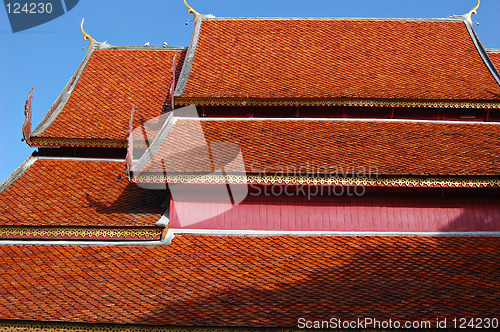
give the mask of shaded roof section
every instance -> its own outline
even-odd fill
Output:
[[[247,100],[252,103],[259,99],[297,99],[301,101],[339,99],[373,99],[467,101],[500,101],[500,78],[495,79],[482,56],[484,51],[468,22],[456,19],[431,20],[406,19],[225,19],[202,19],[195,31],[176,92],[176,104],[189,103],[189,99],[204,100],[213,100],[232,99]]]
[[[492,61],[495,66],[496,66],[498,72],[499,71],[500,73],[500,49],[488,49],[488,54]]]
[[[41,159],[31,158],[0,186],[0,226],[153,226],[166,210],[162,205],[166,199],[166,192],[157,190],[153,191],[142,189],[128,181],[124,169],[124,161],[74,160],[48,159]]]
[[[224,119],[218,120],[175,118],[170,126],[166,125],[152,145],[150,153],[144,156],[133,169],[142,172],[197,172],[210,173],[224,165],[226,172],[242,172],[274,175],[279,174],[294,175],[317,174],[355,175],[359,172],[382,175],[500,175],[500,128],[498,124],[478,123],[458,123],[405,121],[335,120],[312,120]],[[244,163],[244,169],[233,163],[240,150]],[[210,155],[208,149],[213,143],[225,145],[214,152],[213,146]]]
[[[414,237],[225,237],[190,235],[179,235],[166,247],[0,246],[0,319],[100,323],[156,324],[199,326],[277,326],[296,327],[298,318],[304,316],[311,320],[322,320],[326,317],[336,317],[343,320],[369,316],[381,320],[429,320],[435,322],[435,317],[497,317],[500,313],[498,303],[500,292],[500,238],[444,238]]]
[[[34,145],[50,145],[51,140],[57,142],[52,145],[75,145],[79,143],[66,143],[61,139],[121,140],[125,148],[132,106],[135,105],[134,127],[148,120],[160,115],[165,111],[170,109],[170,100],[169,89],[172,82],[173,62],[175,57],[175,71],[177,76],[183,63],[184,52],[183,48],[141,48],[116,48],[90,51],[66,88],[42,121],[32,134]],[[67,90],[71,94],[66,101]]]

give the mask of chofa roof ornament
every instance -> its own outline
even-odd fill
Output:
[[[83,17],[81,23],[80,28],[83,35],[83,39],[86,40],[88,39],[89,41],[89,50],[92,47],[95,42],[95,40],[83,29],[84,19]]]
[[[194,16],[193,23],[196,25],[197,22],[200,17],[203,18],[211,18],[215,17],[214,15],[210,14],[206,15],[200,14],[187,3],[186,0],[184,0],[184,3],[185,5],[188,9],[188,14],[193,14]]]
[[[466,14],[462,15],[454,15],[450,17],[454,18],[458,18],[467,20],[469,23],[470,24],[472,25],[472,14],[477,15],[477,9],[479,8],[480,4],[480,0],[478,0],[477,5]]]
[[[84,19],[83,17],[80,26],[81,31],[83,35],[83,39],[85,40],[89,40],[89,44],[88,49],[90,49],[93,47],[99,49],[106,48],[110,46],[107,42],[108,41],[101,42],[97,42],[83,29]]]
[[[479,8],[480,4],[480,0],[478,0],[478,2],[476,6],[466,14],[465,15],[466,18],[472,26],[472,14],[477,15],[477,9]]]

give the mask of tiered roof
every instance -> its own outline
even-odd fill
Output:
[[[44,146],[0,186],[0,320],[114,324],[226,327],[296,327],[299,316],[314,320],[372,317],[381,320],[433,320],[437,317],[498,317],[500,263],[498,186],[500,180],[498,123],[340,119],[196,119],[171,116],[170,108],[194,103],[203,111],[205,106],[379,106],[500,110],[500,81],[497,52],[483,49],[467,16],[444,19],[221,19],[202,16],[192,9],[198,19],[189,48],[113,47],[104,43],[92,43],[83,62],[38,127],[27,137],[33,146]],[[239,147],[246,167],[242,182],[229,162],[219,184],[230,185],[234,179],[259,191],[275,185],[281,188],[370,186],[367,196],[327,197],[249,197],[230,211],[211,201],[195,201],[213,181],[207,180],[218,167],[209,148],[219,141]],[[146,152],[127,175],[124,159],[101,159],[111,148],[126,148],[132,105],[135,109],[132,126],[145,137]],[[178,217],[179,207],[198,215],[203,211],[228,211],[194,224],[184,225]],[[174,201],[167,191],[155,191],[147,182],[159,182],[163,189],[186,183],[184,200]],[[286,166],[306,174],[288,178],[278,175]],[[374,178],[353,180],[359,167],[365,167]],[[83,146],[92,158],[74,158]],[[325,166],[334,167],[337,175],[321,174]],[[142,124],[161,115],[151,128]],[[234,151],[221,149],[225,157],[232,158]],[[197,150],[198,138],[206,145]]]
[[[189,48],[176,93],[176,105],[196,104],[237,105],[242,103],[278,105],[282,104],[315,105],[335,104],[382,105],[388,104],[411,105],[428,105],[434,101],[441,101],[440,106],[455,107],[461,102],[469,106],[479,103],[498,108],[500,100],[500,76],[496,73],[469,22],[462,18],[436,19],[329,19],[208,18],[199,21]]]
[[[38,127],[33,131],[31,140],[34,146],[81,146],[126,147],[127,133],[133,104],[136,109],[134,127],[171,109],[170,85],[182,66],[184,54],[184,48],[124,47],[104,47],[104,49],[91,49],[86,56],[65,89],[48,112]]]
[[[162,230],[153,224],[159,220],[168,206],[162,207],[167,199],[166,191],[153,191],[143,189],[129,182],[124,173],[124,160],[97,160],[81,159],[73,160],[37,158],[31,157],[0,188],[1,195],[0,216],[0,237],[9,238],[47,238],[76,239],[80,238],[101,239],[159,239]]]
[[[363,170],[381,175],[415,175],[500,176],[500,167],[497,162],[500,158],[500,126],[495,123],[482,123],[452,122],[343,120],[263,119],[187,119],[179,117],[171,120],[151,146],[152,151],[139,162],[142,166],[138,170],[143,175],[147,173],[208,173],[216,171],[212,160],[203,156],[209,151],[197,147],[201,143],[225,142],[240,148],[246,168],[246,172],[271,175],[286,172],[305,175],[317,173],[324,175],[341,173],[351,176]],[[231,160],[231,150],[220,151],[228,156],[218,158]],[[205,142],[199,142],[198,127],[202,130]],[[225,172],[235,172],[234,165],[227,164]],[[189,151],[189,161],[185,157],[186,147],[193,147]]]

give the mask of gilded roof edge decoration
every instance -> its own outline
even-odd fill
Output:
[[[389,100],[353,99],[346,100],[334,99],[261,99],[221,98],[184,98],[177,96],[175,102],[175,106],[184,106],[193,104],[197,105],[214,106],[351,106],[374,107],[420,107],[443,108],[477,108],[500,109],[500,101],[421,101]]]
[[[217,332],[231,331],[246,332],[261,332],[265,331],[282,332],[300,331],[303,329],[295,328],[267,328],[235,327],[209,327],[187,326],[146,325],[133,325],[99,324],[79,323],[28,321],[5,321],[0,321],[0,330],[7,332],[19,332],[23,331],[38,332]]]
[[[109,227],[73,227],[69,226],[65,227],[37,226],[0,226],[0,239],[74,239],[97,240],[157,240],[161,239],[163,228],[155,227],[129,228]]]
[[[35,137],[31,137],[32,146],[58,146],[81,147],[94,147],[117,148],[127,148],[127,139],[120,140],[114,139],[90,139],[68,138],[57,138]]]
[[[211,174],[207,175],[187,174],[176,175],[166,174],[140,174],[142,175],[132,177],[131,181],[139,183],[162,183],[166,182],[170,184],[180,183],[191,184],[217,184],[221,183],[244,184],[283,185],[309,185],[332,186],[371,186],[394,187],[447,187],[452,188],[475,187],[475,188],[492,187],[496,188],[500,187],[500,177],[484,178],[476,177],[464,178],[448,177],[444,176],[438,177],[414,177],[402,176],[388,177],[384,176],[368,177],[337,177],[295,176],[254,175],[227,175]]]

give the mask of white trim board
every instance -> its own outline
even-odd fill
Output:
[[[201,235],[224,236],[300,236],[304,237],[315,236],[351,236],[367,236],[390,237],[412,236],[423,237],[500,237],[500,231],[484,231],[462,232],[386,232],[368,231],[364,232],[350,231],[277,231],[255,230],[223,230],[201,229],[172,229],[171,227],[170,231],[177,235]]]

